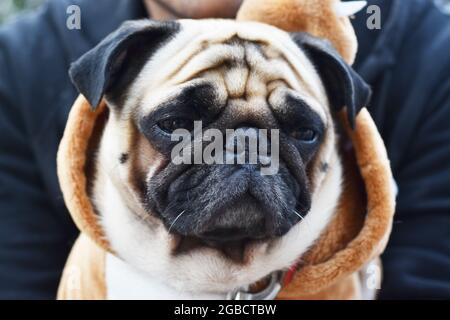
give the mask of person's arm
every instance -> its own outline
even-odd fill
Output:
[[[381,30],[367,29],[367,20],[370,15],[363,10],[352,20],[359,40],[359,53],[354,67],[372,87],[373,94],[369,109],[385,142],[399,192],[391,237],[383,256],[383,279],[379,299],[435,298],[450,298],[450,61],[447,56],[450,51],[450,18],[441,12],[429,0],[416,0],[413,5],[401,0],[370,0],[368,4],[380,7],[381,17]]]
[[[67,9],[74,1],[49,0],[34,12],[22,16],[0,28],[0,298],[54,298],[61,273],[78,231],[65,207],[56,174],[56,154],[70,108],[77,94],[68,76],[69,65],[121,24],[125,20],[141,18],[145,14],[142,1],[118,0],[81,0],[75,1],[82,11],[80,30],[67,28]],[[104,13],[108,11],[108,19],[99,19]]]
[[[450,75],[446,81],[441,82],[437,88],[431,92],[428,103],[421,117],[421,121],[414,134],[414,138],[403,157],[403,163],[396,174],[399,191],[395,220],[392,235],[386,251],[383,256],[384,270],[384,278],[380,299],[416,299],[420,298],[429,299],[441,298],[446,299],[450,298]],[[409,119],[405,118],[399,120],[399,124]]]
[[[9,50],[9,35],[2,29],[0,33],[0,299],[51,299],[55,297],[61,271],[65,261],[69,247],[66,229],[61,226],[43,183],[31,146],[33,138],[28,129],[24,119],[23,110],[19,103],[21,98],[16,87],[21,79],[17,79],[17,66],[20,62],[13,59]],[[36,110],[36,112],[45,112],[45,110]]]

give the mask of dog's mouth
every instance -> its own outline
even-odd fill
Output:
[[[171,181],[166,188],[152,188],[160,193],[152,194],[155,206],[168,232],[174,237],[173,247],[173,254],[189,254],[194,250],[210,249],[220,253],[225,257],[236,263],[244,263],[251,257],[251,248],[258,244],[265,243],[284,235],[308,213],[310,204],[309,195],[292,176],[285,167],[281,167],[279,175],[273,176],[262,176],[251,167],[247,166],[213,166],[192,167]]]
[[[268,241],[275,237],[269,231],[273,222],[265,218],[270,215],[262,208],[257,199],[247,194],[235,201],[225,204],[224,208],[220,209],[212,215],[212,217],[204,227],[200,231],[182,235],[174,231],[175,239],[174,253],[179,254],[188,253],[195,249],[199,249],[206,248],[218,251],[225,257],[236,263],[245,263],[249,255],[247,253],[250,248],[256,244]]]
[[[223,255],[226,258],[238,264],[245,264],[249,256],[247,252],[255,245],[262,242],[264,240],[249,239],[240,239],[224,242],[220,240],[211,240],[199,237],[189,236],[174,235],[174,246],[173,250],[174,254],[183,254],[191,252],[194,250],[208,248],[216,251]]]

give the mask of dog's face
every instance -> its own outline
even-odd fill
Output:
[[[95,108],[105,96],[109,113],[95,159],[96,175],[88,177],[93,186],[92,196],[107,236],[114,250],[128,262],[150,273],[159,275],[181,289],[224,291],[251,283],[276,270],[288,267],[310,247],[323,231],[331,217],[340,194],[341,168],[338,155],[333,114],[345,105],[352,121],[356,111],[367,103],[369,91],[364,83],[325,42],[303,34],[290,35],[268,25],[221,20],[183,21],[164,23],[145,21],[127,23],[75,63],[71,70],[72,80]],[[231,129],[254,134],[258,143],[262,143],[261,128],[271,132],[266,140],[270,152],[264,156],[272,160],[277,155],[277,170],[269,174],[261,174],[262,161],[226,164],[210,162],[173,163],[173,151],[178,142],[173,139],[174,132],[183,128],[196,141],[194,121],[201,121],[204,130],[211,129],[224,133]],[[232,158],[237,157],[237,150],[224,144],[223,153]],[[208,143],[200,144],[201,155],[208,147]],[[257,159],[264,157],[258,148]]]

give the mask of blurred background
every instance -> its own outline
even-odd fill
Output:
[[[32,10],[36,8],[47,0],[0,0],[0,24],[1,24],[9,20],[14,18],[19,12],[24,12]],[[450,14],[450,0],[434,0],[443,10]],[[134,1],[136,0],[129,0]]]
[[[435,0],[436,4],[442,8],[443,10],[444,11],[448,14],[450,14],[450,0]]]
[[[0,25],[9,19],[13,18],[17,13],[34,9],[47,0],[0,0]]]

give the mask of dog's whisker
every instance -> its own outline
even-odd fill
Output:
[[[302,222],[303,223],[304,223],[309,232],[310,231],[311,233],[311,229],[308,221],[306,220],[305,219],[300,213],[295,210],[293,210],[294,213],[298,216],[299,216]]]
[[[170,226],[168,230],[169,234],[172,228],[176,222],[185,212],[185,210],[183,210],[173,221]]]
[[[297,215],[297,216],[301,218],[302,222],[304,219],[304,217],[299,213],[295,210],[292,211]]]

